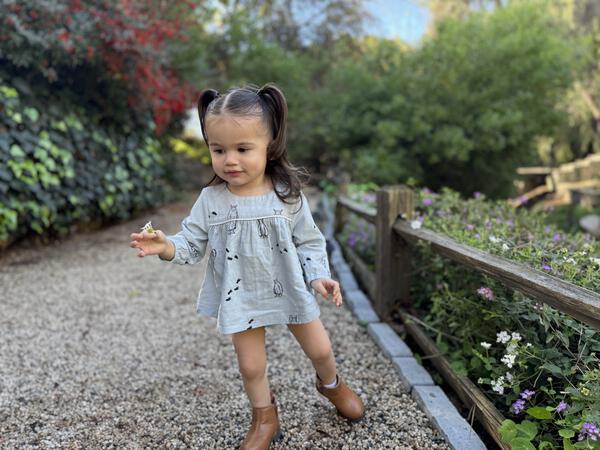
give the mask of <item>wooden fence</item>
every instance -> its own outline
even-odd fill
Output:
[[[472,412],[502,449],[510,448],[501,440],[498,430],[504,418],[477,386],[466,377],[458,375],[451,369],[450,364],[418,325],[419,321],[412,318],[403,307],[411,304],[409,296],[411,267],[411,252],[418,240],[429,242],[433,251],[464,266],[485,274],[537,301],[545,303],[595,328],[600,330],[600,295],[529,267],[457,242],[446,236],[421,228],[412,229],[410,222],[414,216],[414,192],[408,187],[400,185],[383,187],[377,191],[376,209],[367,208],[352,201],[347,195],[347,185],[341,185],[336,204],[336,232],[340,232],[347,221],[347,214],[351,212],[374,224],[376,229],[376,250],[375,273],[371,272],[352,250],[343,245],[344,252],[348,256],[355,273],[371,300],[375,309],[382,321],[391,322],[391,311],[400,311],[406,330],[428,356],[461,400]]]

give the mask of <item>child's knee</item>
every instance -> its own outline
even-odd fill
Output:
[[[322,344],[324,345],[311,349],[310,355],[308,355],[311,360],[315,362],[325,362],[333,357],[333,352],[330,344]]]
[[[260,360],[256,359],[248,359],[239,362],[239,369],[240,373],[244,379],[249,380],[253,380],[260,379],[265,376],[266,372],[266,362],[263,364]]]

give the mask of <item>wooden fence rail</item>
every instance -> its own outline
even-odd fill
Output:
[[[413,229],[410,224],[414,214],[414,193],[409,187],[401,185],[383,187],[377,191],[377,202],[376,209],[365,207],[347,197],[347,185],[343,183],[336,204],[336,231],[340,233],[347,221],[347,212],[353,213],[376,226],[376,250],[375,273],[371,273],[367,267],[351,249],[343,249],[348,254],[361,284],[365,288],[381,321],[389,321],[393,310],[404,310],[399,307],[410,305],[409,293],[411,282],[411,251],[418,240],[429,242],[433,251],[464,266],[481,272],[534,299],[545,303],[595,328],[600,330],[600,294],[557,278],[523,264],[506,259],[457,242],[446,236],[421,228]],[[430,355],[434,364],[468,407],[474,408],[476,416],[501,448],[509,448],[501,440],[497,429],[503,417],[479,389],[465,377],[456,375],[425,333],[402,312],[403,320],[406,329],[425,352]]]

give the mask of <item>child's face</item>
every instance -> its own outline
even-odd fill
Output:
[[[232,190],[242,194],[249,195],[256,193],[262,193],[267,182],[264,175],[267,159],[267,147],[270,142],[270,134],[260,117],[244,117],[225,114],[214,115],[210,114],[206,116],[205,129],[207,135],[213,169],[217,175],[228,183]]]

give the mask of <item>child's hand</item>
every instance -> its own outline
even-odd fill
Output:
[[[154,230],[150,222],[148,222],[142,229],[141,233],[132,233],[129,237],[133,240],[130,244],[130,247],[141,249],[137,256],[141,257],[162,254],[168,247],[166,236],[161,230]]]
[[[341,306],[342,302],[342,297],[340,288],[338,282],[334,280],[327,278],[319,278],[311,281],[310,286],[323,296],[327,300],[331,291],[332,295],[332,301],[337,307]]]

